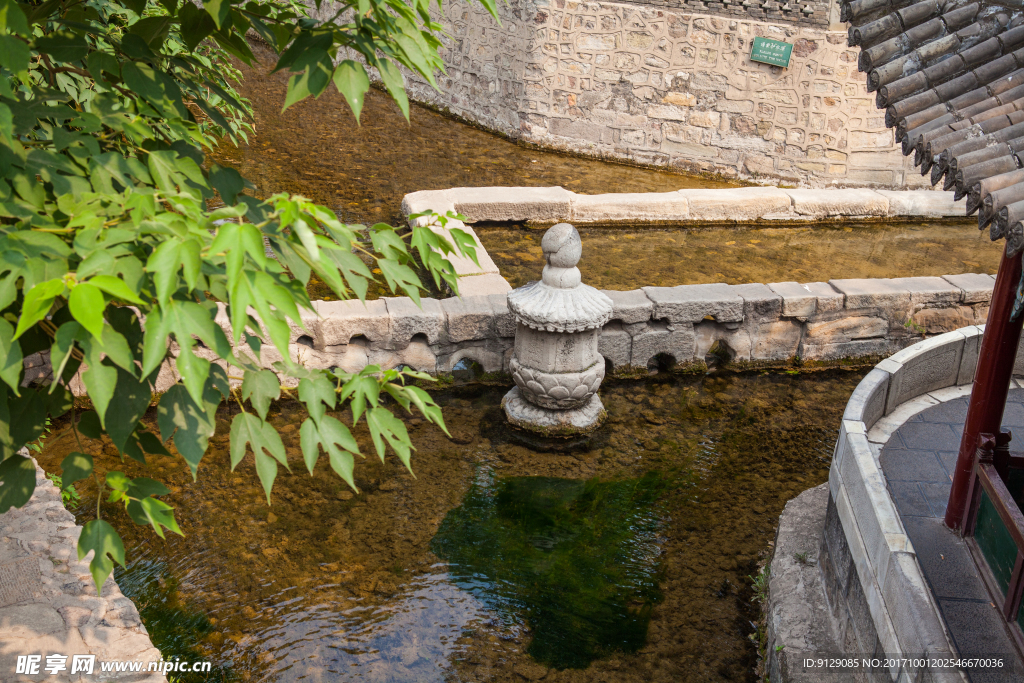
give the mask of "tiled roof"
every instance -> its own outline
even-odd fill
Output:
[[[979,228],[989,227],[992,240],[1006,237],[1011,255],[1024,251],[1024,13],[1024,0],[1001,0],[997,3],[931,0],[913,3],[896,0],[843,0],[840,19],[850,23],[848,44],[861,47],[859,69],[867,74],[867,90],[876,93],[876,106],[885,109],[886,126],[892,127],[905,155],[915,154],[915,163],[934,185],[942,181],[945,190],[954,190],[957,199],[967,197],[967,215],[978,212]]]

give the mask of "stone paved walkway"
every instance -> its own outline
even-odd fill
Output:
[[[27,505],[0,515],[0,682],[49,681],[84,683],[115,681],[138,683],[167,683],[163,674],[101,673],[100,662],[120,660],[147,662],[161,660],[161,654],[152,644],[133,602],[122,594],[111,576],[104,585],[102,597],[98,596],[86,561],[77,561],[77,540],[81,531],[72,515],[61,504],[58,490],[37,466],[37,489]],[[93,675],[71,672],[73,655],[95,655]],[[40,655],[36,674],[16,674],[18,656]],[[47,655],[65,655],[64,670],[47,671]]]
[[[968,404],[966,396],[935,405],[912,417],[891,435],[881,452],[880,461],[889,488],[925,576],[960,654],[974,656],[997,655],[1014,657],[1015,670],[993,671],[973,671],[968,674],[972,683],[999,683],[1024,680],[1024,670],[998,609],[993,604],[964,542],[942,524]],[[1019,449],[1024,432],[1024,390],[1011,390],[1004,416],[1004,426],[1017,434],[1017,441],[1010,447]]]

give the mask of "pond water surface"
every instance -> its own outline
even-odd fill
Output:
[[[591,443],[572,452],[525,446],[507,425],[498,403],[508,387],[468,386],[438,393],[453,438],[415,418],[406,421],[415,445],[414,478],[393,458],[357,463],[355,496],[321,461],[313,478],[306,474],[297,442],[302,407],[284,402],[273,407],[271,419],[288,447],[293,473],[281,472],[268,509],[249,455],[234,474],[228,468],[226,409],[195,484],[179,458],[154,457],[148,466],[121,463],[110,443],[87,442],[101,472],[115,468],[168,481],[184,536],[161,541],[149,530],[135,526],[115,504],[103,504],[104,514],[127,540],[129,565],[116,573],[123,592],[135,600],[155,644],[168,656],[212,660],[222,680],[243,681],[555,681],[753,681],[751,579],[769,546],[777,518],[788,498],[826,479],[843,405],[865,370],[835,370],[804,375],[780,373],[662,376],[649,381],[611,381],[601,392],[610,417]],[[72,434],[51,438],[39,462],[51,472],[74,446]],[[95,490],[83,482],[79,523],[95,515]],[[364,428],[355,430],[365,452],[371,451]]]

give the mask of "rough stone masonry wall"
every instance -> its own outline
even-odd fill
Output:
[[[802,0],[798,1],[758,0],[638,0],[637,4],[659,8],[665,8],[726,17],[731,19],[752,20],[766,22],[782,22],[824,28],[838,20],[839,9],[836,3],[829,0]]]
[[[0,515],[0,681],[7,683],[45,680],[63,682],[98,682],[118,680],[127,683],[167,683],[162,673],[101,673],[99,661],[157,662],[162,654],[153,646],[134,603],[122,594],[112,576],[104,583],[102,597],[97,594],[88,566],[91,554],[83,562],[77,559],[77,541],[82,529],[61,503],[59,491],[36,465],[36,489],[28,504]],[[76,654],[97,656],[93,675],[70,674],[72,658]],[[18,656],[41,655],[39,671],[35,676],[15,674]],[[46,656],[56,654],[67,655],[65,670],[48,675]]]
[[[448,34],[441,52],[448,72],[438,76],[439,93],[415,75],[406,73],[412,97],[523,141],[570,152],[765,182],[785,182],[810,186],[926,187],[926,182],[894,146],[892,136],[856,68],[858,50],[846,48],[846,32],[789,24],[774,24],[658,8],[638,4],[560,0],[515,0],[498,4],[501,26],[476,3],[448,0],[436,18]],[[751,62],[747,56],[754,36],[772,37],[795,44],[791,64],[787,69]]]

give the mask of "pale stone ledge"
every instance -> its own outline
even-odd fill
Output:
[[[827,219],[842,220],[965,218],[964,205],[953,202],[953,193],[928,190],[895,191],[860,189],[791,189],[768,187],[753,187],[714,189],[685,189],[674,192],[652,193],[615,193],[595,195],[580,195],[559,187],[490,187],[486,188],[455,188],[439,191],[423,191],[406,195],[402,205],[406,215],[429,209],[439,212],[455,209],[464,215],[469,223],[516,222],[547,224],[564,221],[579,225],[594,224],[693,223],[737,223],[767,221],[797,223]],[[481,272],[494,272],[482,263]]]
[[[159,650],[154,647],[133,602],[122,594],[112,576],[104,583],[102,596],[98,596],[88,565],[91,553],[82,562],[77,559],[77,541],[82,530],[75,522],[74,516],[62,506],[58,489],[36,464],[36,489],[28,504],[0,515],[0,669],[4,681],[31,681],[35,680],[78,681],[81,674],[70,675],[72,655],[95,655],[95,675],[80,680],[114,680],[135,683],[166,683],[165,675],[158,673],[101,674],[99,661],[139,661],[145,666],[162,658]],[[34,676],[15,674],[18,655],[41,655],[39,673]],[[46,656],[54,654],[67,655],[66,670],[55,676],[45,674]]]

